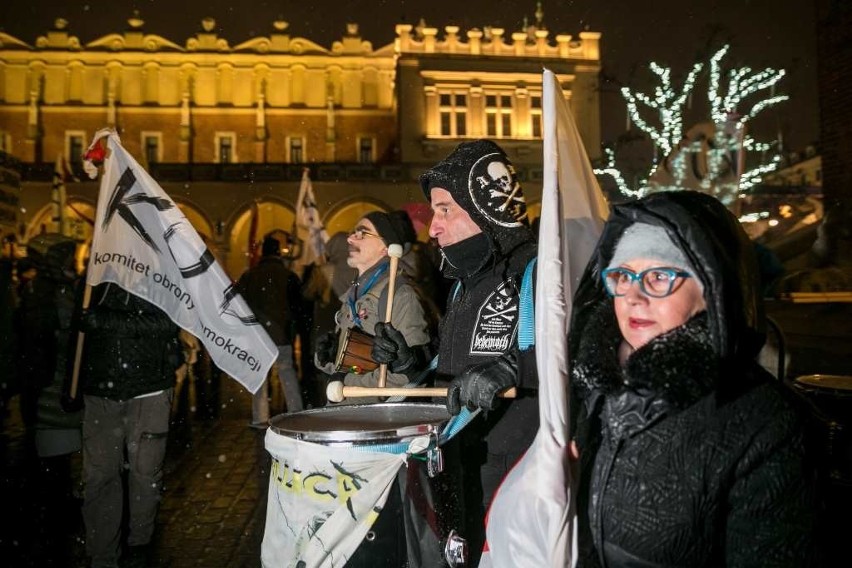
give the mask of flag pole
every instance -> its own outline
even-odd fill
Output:
[[[85,332],[78,330],[74,362],[73,366],[71,383],[69,391],[69,397],[74,401],[77,397],[77,393],[79,381],[79,375],[85,336]],[[90,304],[92,286],[86,282],[82,304],[82,311],[85,313]]]
[[[79,384],[79,376],[85,337],[85,332],[78,331],[73,365],[71,382],[69,390],[69,398],[74,401],[77,397],[77,392]],[[96,168],[102,164],[108,151],[105,135],[94,142],[84,157],[84,160],[91,161],[93,166]],[[82,303],[82,312],[85,313],[88,309],[91,301],[92,285],[86,281]],[[92,264],[92,256],[90,255],[88,261],[88,265]],[[101,205],[100,198],[97,203],[97,207]],[[86,274],[88,274],[89,267],[87,265]],[[92,177],[96,177],[96,173],[94,176],[89,172]],[[97,209],[95,216],[97,218]]]

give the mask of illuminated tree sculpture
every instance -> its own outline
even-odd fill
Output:
[[[623,87],[621,91],[626,101],[629,119],[648,136],[655,147],[655,159],[646,176],[640,179],[637,187],[631,188],[620,170],[615,166],[615,152],[610,148],[605,149],[606,166],[595,170],[595,174],[611,176],[624,196],[640,197],[650,192],[693,189],[712,194],[729,204],[759,181],[763,175],[776,169],[780,160],[778,153],[768,161],[745,170],[746,152],[756,152],[764,156],[777,144],[756,141],[748,132],[746,125],[763,110],[788,99],[787,95],[774,95],[774,88],[786,72],[769,68],[754,73],[750,67],[735,68],[727,71],[727,84],[723,86],[721,62],[730,47],[726,45],[711,57],[707,90],[710,118],[684,132],[684,114],[705,64],[699,62],[694,65],[681,86],[672,85],[671,70],[652,62],[649,69],[660,79],[653,96]],[[768,89],[770,96],[759,99],[744,113],[745,99]],[[651,115],[654,119],[646,119],[643,115]]]

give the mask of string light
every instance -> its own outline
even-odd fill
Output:
[[[765,154],[773,150],[782,151],[778,143],[759,142],[746,132],[745,125],[761,112],[788,99],[788,95],[775,95],[776,84],[786,75],[785,71],[768,68],[756,72],[749,67],[733,68],[724,74],[722,62],[730,48],[726,45],[713,54],[709,61],[707,89],[712,138],[702,137],[696,140],[687,140],[684,135],[683,112],[691,100],[691,95],[704,67],[704,63],[695,63],[681,86],[673,85],[671,69],[654,62],[649,63],[649,69],[659,79],[652,95],[622,87],[621,92],[626,102],[628,121],[648,135],[655,148],[655,157],[645,177],[639,180],[638,187],[631,188],[616,163],[615,152],[610,148],[605,148],[606,166],[594,170],[597,175],[607,175],[613,178],[620,192],[627,197],[636,198],[652,192],[698,189],[714,195],[727,204],[742,196],[768,173],[779,168],[781,157],[778,153],[768,161],[746,170],[738,165],[748,152]],[[769,95],[757,101],[744,113],[738,113],[745,99],[767,90]],[[699,157],[705,171],[697,172],[696,161]],[[661,164],[665,169],[657,174]]]

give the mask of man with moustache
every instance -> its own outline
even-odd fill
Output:
[[[462,433],[465,459],[469,461],[463,471],[475,478],[465,482],[465,513],[470,521],[467,528],[472,556],[471,565],[475,565],[484,539],[484,514],[502,478],[530,445],[538,429],[537,375],[533,348],[520,352],[518,345],[522,280],[525,272],[536,255],[535,239],[529,225],[524,196],[511,163],[503,150],[491,140],[479,140],[460,144],[451,154],[420,177],[421,186],[434,211],[429,233],[440,245],[443,276],[455,280],[439,330],[437,381],[449,381],[447,407],[451,414],[459,414],[462,405],[487,412],[471,422]],[[499,399],[498,394],[512,387],[518,388],[518,399]],[[384,354],[374,352],[374,358],[394,365],[393,348]],[[396,351],[405,352],[405,345],[399,344]]]
[[[383,333],[388,294],[389,266],[388,247],[392,244],[403,245],[403,230],[396,216],[377,211],[369,213],[360,219],[347,239],[349,250],[347,264],[357,270],[357,278],[341,298],[342,305],[336,316],[336,330],[319,337],[315,353],[315,365],[326,374],[345,373],[344,385],[376,387],[378,382],[378,369],[367,372],[354,368],[338,371],[334,364],[340,343],[349,329],[358,327],[369,335],[389,335],[405,347],[398,352],[394,363],[389,365],[386,386],[402,386],[422,371],[430,358],[430,327],[416,288],[398,271],[389,333]],[[377,400],[360,399],[356,402],[369,402]]]

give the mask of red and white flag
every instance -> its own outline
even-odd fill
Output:
[[[544,171],[535,299],[535,323],[536,355],[539,383],[540,428],[532,445],[503,481],[492,502],[486,520],[486,544],[480,567],[515,568],[520,566],[569,567],[576,563],[577,549],[576,515],[569,447],[569,426],[567,344],[573,293],[596,245],[609,209],[595,177],[574,120],[556,76],[546,69],[543,76]]]
[[[179,326],[199,338],[218,367],[233,377],[253,393],[259,389],[278,354],[277,348],[204,242],[174,202],[122,146],[114,129],[103,129],[96,134],[87,154],[86,171],[94,178],[98,172],[91,162],[104,161],[87,280],[90,285],[111,282],[159,307]]]

